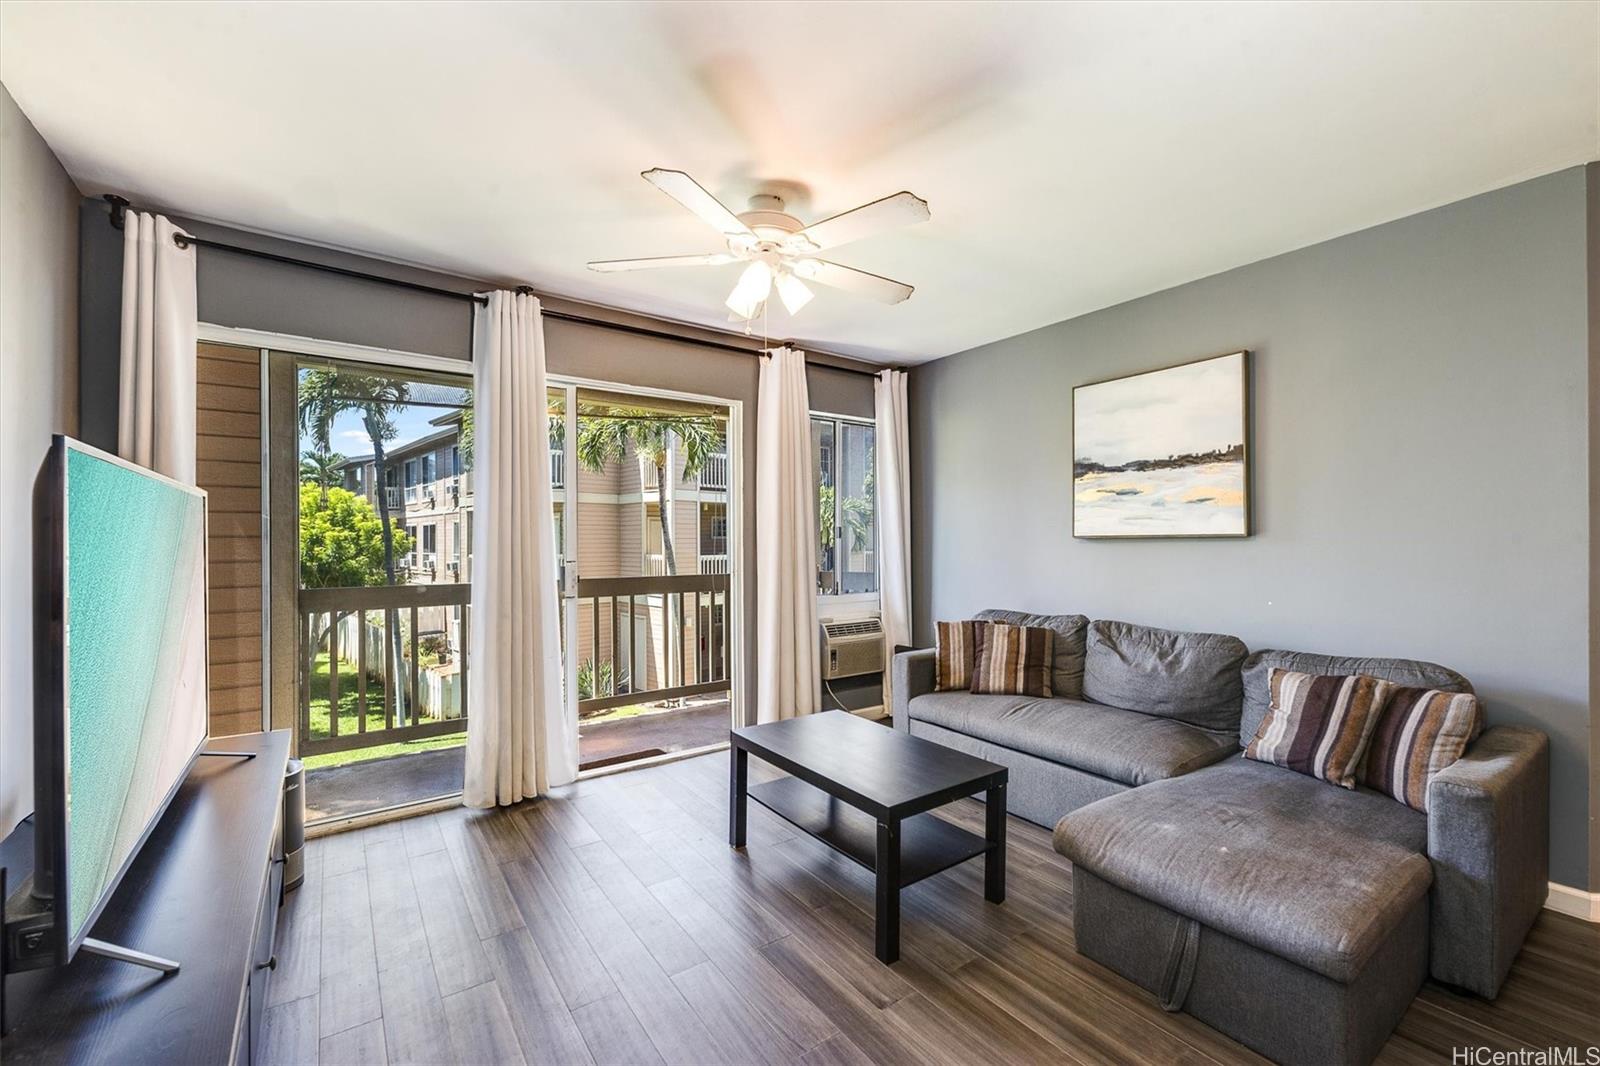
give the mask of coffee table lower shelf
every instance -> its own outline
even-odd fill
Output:
[[[792,775],[747,787],[748,797],[868,870],[876,871],[877,825],[874,818]],[[900,821],[900,874],[897,887],[905,887],[984,853],[989,847],[984,838],[960,828],[927,812]]]

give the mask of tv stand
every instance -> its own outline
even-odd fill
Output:
[[[249,1066],[258,1041],[274,962],[273,947],[283,869],[279,835],[290,733],[283,731],[218,738],[209,749],[252,758],[197,758],[70,964],[11,973],[4,978],[7,1031],[0,1042],[0,1057],[6,1065],[148,1062]],[[18,882],[32,870],[32,825],[27,823],[0,845],[0,862]]]
[[[80,944],[78,951],[157,970],[165,974],[173,974],[178,972],[180,967],[177,962],[169,960],[95,939],[86,937]]]

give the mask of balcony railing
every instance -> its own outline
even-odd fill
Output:
[[[429,585],[302,589],[298,595],[301,649],[298,720],[299,752],[302,756],[347,750],[465,732],[466,726],[470,584],[439,584]],[[340,677],[353,667],[354,700]],[[321,671],[319,660],[326,654],[326,671]],[[424,655],[435,661],[424,667]]]
[[[550,457],[550,469],[551,487],[560,488],[564,487],[564,476],[565,462],[564,449],[551,448]]]
[[[699,559],[699,573],[709,575],[726,575],[730,573],[728,556],[724,554],[716,554],[714,555],[702,555]]]
[[[698,477],[699,486],[705,489],[726,490],[728,486],[728,455],[721,453],[717,453],[708,457],[703,466]]]
[[[388,509],[392,512],[396,512],[404,510],[406,503],[405,491],[397,486],[386,486],[384,490]]]
[[[729,582],[726,576],[693,574],[669,577],[578,579],[577,618],[580,633],[565,635],[569,655],[575,646],[585,658],[580,662],[579,718],[613,707],[729,691]]]

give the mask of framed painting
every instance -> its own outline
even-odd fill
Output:
[[[1073,391],[1072,430],[1073,484],[1073,536],[1082,538],[1243,537],[1251,534],[1250,463],[1250,352],[1238,351],[1147,372],[1076,386]]]

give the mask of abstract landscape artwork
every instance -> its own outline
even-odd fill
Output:
[[[1149,537],[1242,537],[1250,534],[1248,430],[1249,402],[1249,352],[1240,351],[1167,368],[1075,387],[1073,406],[1073,536],[1088,538]]]

